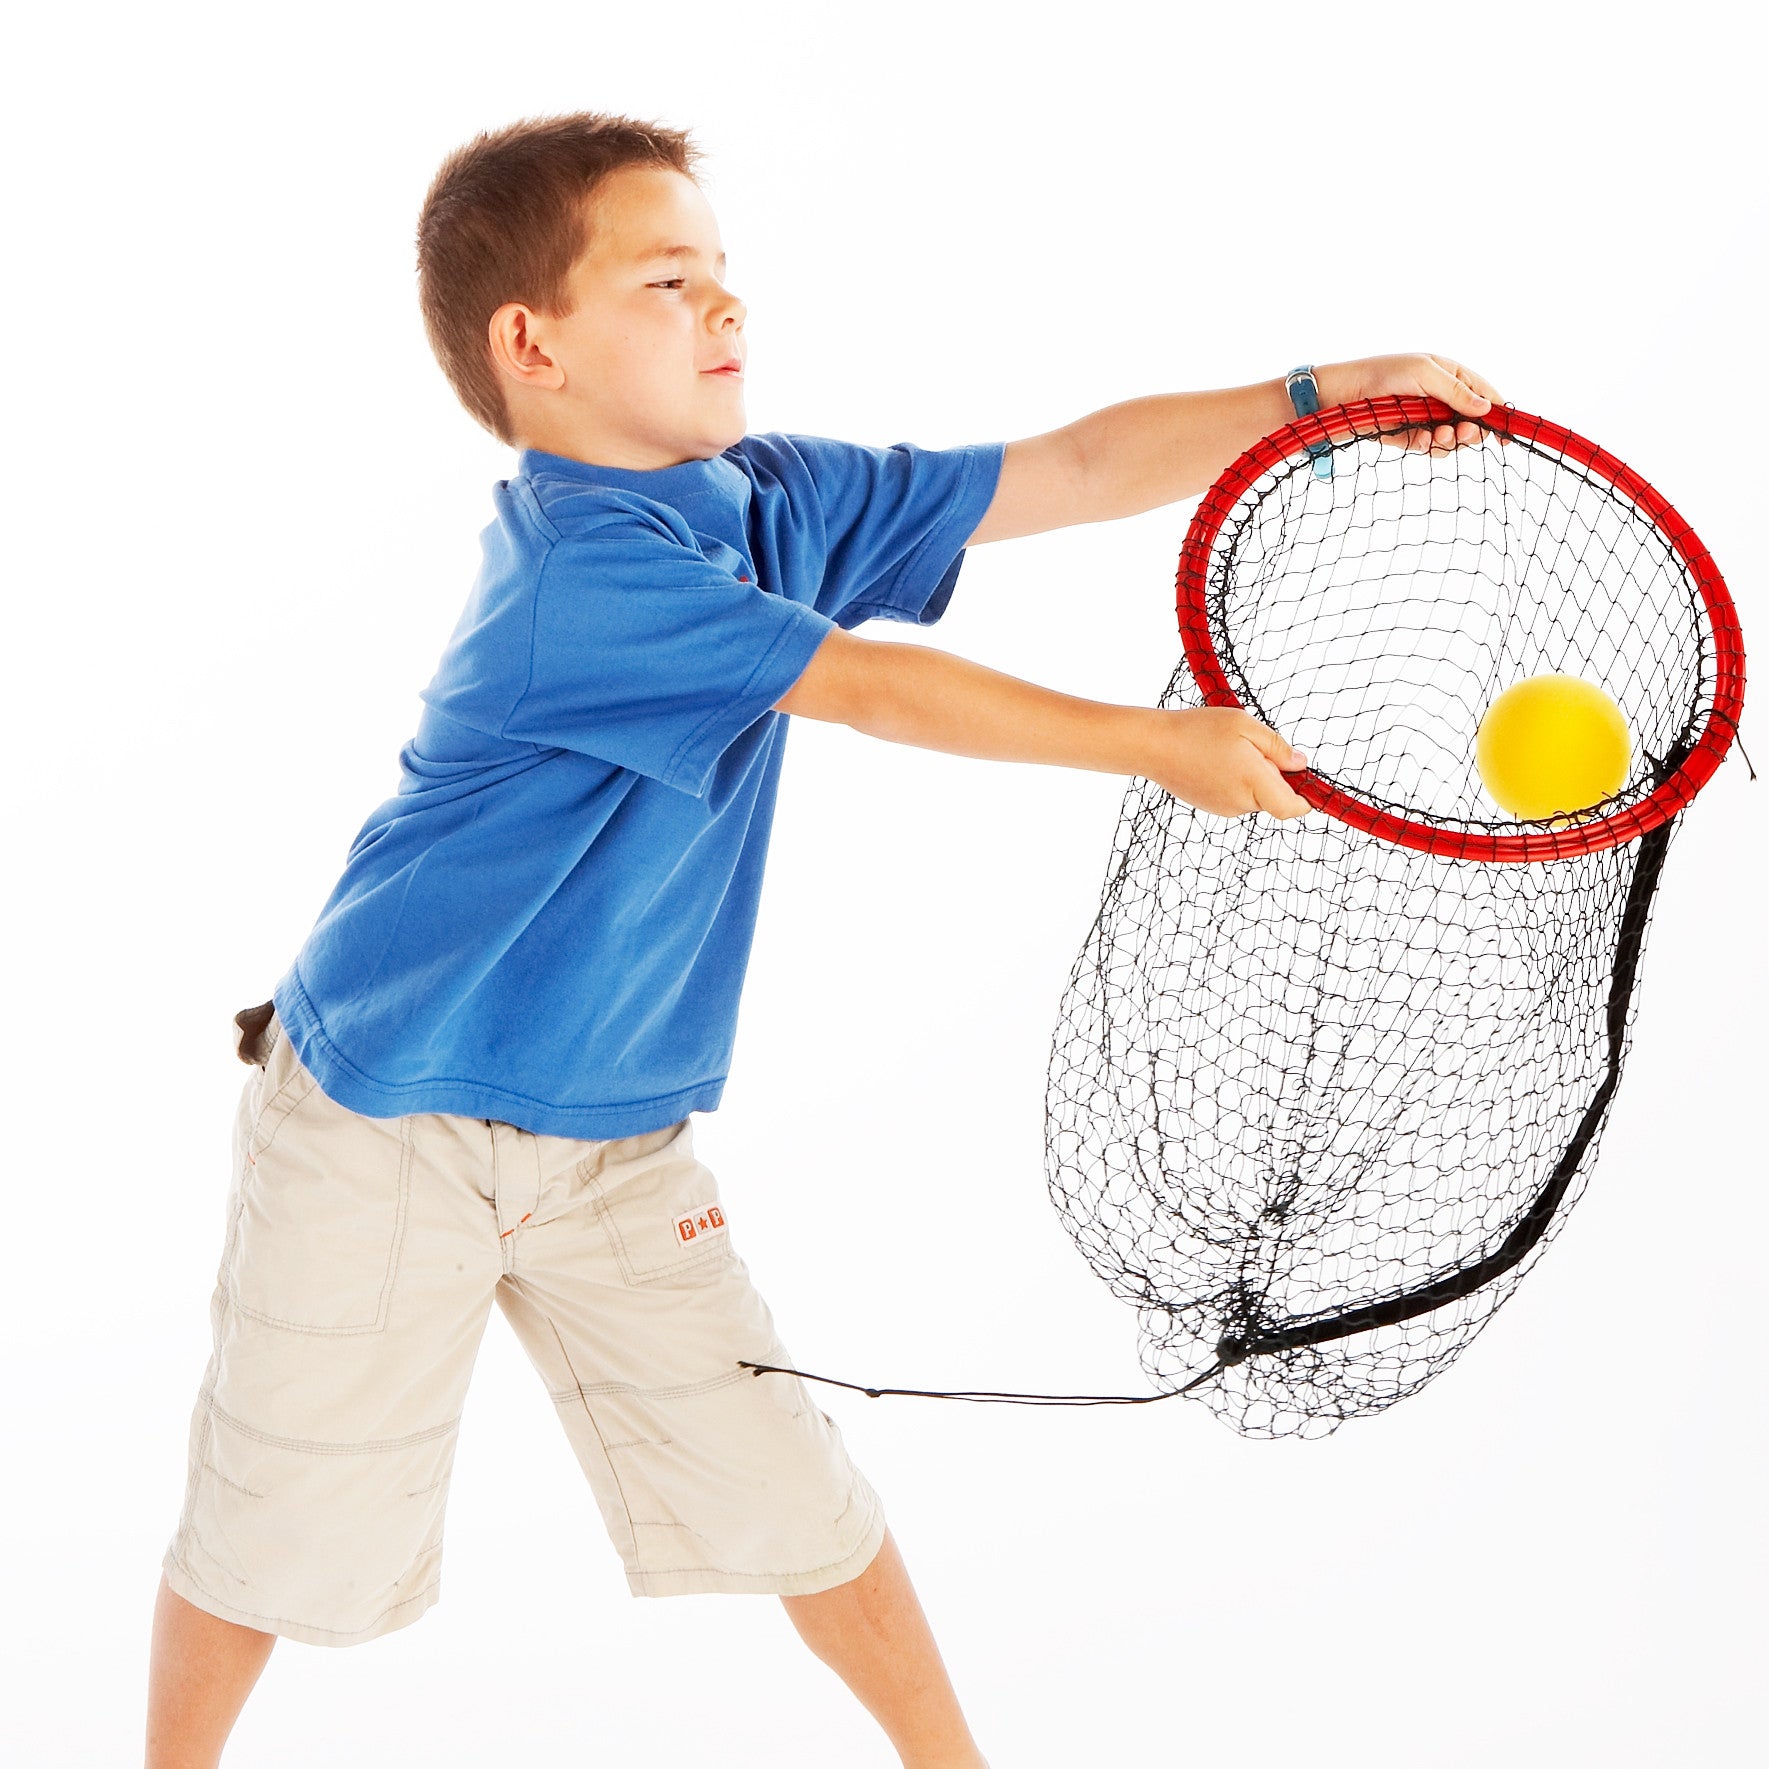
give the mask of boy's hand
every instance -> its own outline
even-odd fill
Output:
[[[1307,767],[1306,758],[1272,729],[1239,708],[1151,709],[1141,762],[1134,770],[1179,798],[1207,812],[1231,818],[1260,810],[1280,820],[1302,816],[1311,807],[1287,784],[1281,771],[1298,771]]]
[[[1317,366],[1315,372],[1321,405],[1327,406],[1392,395],[1433,397],[1469,416],[1483,416],[1491,405],[1505,403],[1495,387],[1476,372],[1448,358],[1427,354],[1402,354]],[[1403,431],[1382,438],[1383,442],[1413,452],[1447,452],[1479,441],[1488,433],[1478,424],[1463,422]]]

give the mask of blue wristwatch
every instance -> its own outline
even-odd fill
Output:
[[[1291,370],[1285,377],[1285,387],[1297,416],[1312,415],[1319,410],[1319,390],[1312,365],[1305,364]],[[1315,476],[1321,479],[1332,478],[1332,445],[1322,442],[1309,445]]]

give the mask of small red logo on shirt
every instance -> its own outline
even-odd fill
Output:
[[[676,1231],[680,1242],[684,1244],[692,1242],[711,1233],[724,1230],[726,1226],[721,1207],[716,1204],[708,1204],[676,1219]]]

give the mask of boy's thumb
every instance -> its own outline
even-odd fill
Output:
[[[1492,403],[1489,397],[1483,394],[1456,376],[1452,381],[1453,391],[1460,396],[1448,402],[1471,415],[1478,415],[1489,409]]]
[[[1263,756],[1281,771],[1297,771],[1307,766],[1306,757],[1292,746],[1281,734],[1255,719],[1253,733],[1255,744]]]

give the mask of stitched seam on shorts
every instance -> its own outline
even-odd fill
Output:
[[[384,1327],[387,1320],[410,1218],[410,1199],[412,1172],[415,1158],[415,1129],[412,1117],[406,1116],[400,1119],[401,1144],[396,1225],[383,1285],[377,1301],[376,1327]]]
[[[207,1464],[214,1431],[214,1396],[206,1384],[200,1387],[197,1404],[203,1410],[199,1440],[191,1446],[187,1458],[186,1492],[170,1550],[175,1556],[180,1546],[194,1537],[194,1523],[198,1504],[201,1469]],[[226,1276],[230,1257],[245,1205],[237,1183],[230,1189],[228,1217],[223,1252],[211,1301],[212,1312],[220,1317],[213,1324],[213,1342],[217,1350],[224,1340],[233,1303]],[[218,1359],[213,1352],[206,1376],[216,1370]]]
[[[290,1321],[254,1308],[242,1302],[236,1302],[238,1313],[259,1322],[296,1334],[325,1338],[356,1336],[379,1333],[384,1330],[384,1321],[338,1327],[325,1327]]]
[[[251,1489],[227,1477],[214,1467],[213,1463],[206,1460],[203,1464],[203,1471],[212,1476],[223,1484],[246,1496],[261,1499],[267,1497],[265,1493]]]
[[[263,1616],[214,1596],[194,1575],[181,1557],[173,1555],[174,1562],[189,1581],[211,1599],[238,1613],[253,1615],[253,1620],[299,1627],[343,1639],[354,1639],[373,1627],[391,1613],[436,1590],[440,1583],[440,1576],[417,1592],[386,1607],[369,1621],[365,1628],[346,1631],[321,1627],[295,1618]]]
[[[323,1327],[285,1320],[240,1302],[236,1304],[239,1313],[262,1323],[291,1333],[322,1338],[344,1337],[377,1334],[384,1330],[384,1322],[378,1322],[340,1327]]]
[[[175,1545],[184,1541],[193,1533],[200,1468],[208,1463],[209,1450],[213,1440],[215,1407],[213,1390],[205,1385],[199,1389],[199,1406],[205,1402],[199,1442],[192,1448],[187,1465],[189,1473],[186,1498],[175,1537]],[[225,1336],[232,1299],[225,1277],[227,1260],[225,1251],[217,1282],[219,1321],[215,1335],[217,1347]],[[234,1212],[229,1220],[227,1247],[231,1247],[243,1207],[243,1198],[236,1188],[233,1197]]]
[[[608,1452],[608,1445],[588,1401],[588,1396],[580,1382],[575,1391],[564,1391],[565,1397],[576,1399],[603,1453],[605,1465],[613,1481],[626,1519],[636,1562],[638,1550],[632,1509],[617,1467]],[[550,1315],[545,1315],[547,1325],[554,1335],[562,1359],[576,1382],[576,1373],[563,1339]]]
[[[658,1578],[666,1579],[677,1576],[710,1574],[729,1579],[767,1579],[785,1577],[814,1577],[841,1566],[852,1559],[872,1527],[869,1521],[868,1531],[863,1531],[853,1547],[843,1554],[819,1567],[795,1569],[783,1572],[753,1574],[733,1572],[730,1568],[712,1566],[673,1567],[651,1571],[641,1571],[638,1575],[641,1579]],[[677,1527],[669,1526],[647,1525],[646,1527]]]
[[[240,1434],[271,1446],[340,1455],[371,1453],[404,1448],[431,1441],[454,1432],[459,1426],[460,1416],[445,1423],[402,1438],[345,1443],[337,1443],[286,1437],[264,1432],[250,1426],[229,1413],[216,1402],[212,1390],[206,1388],[203,1393],[207,1398],[212,1412]]]
[[[298,1068],[262,1107],[257,1116],[248,1147],[253,1156],[265,1154],[286,1122],[315,1089],[316,1082],[309,1072]],[[284,1098],[299,1087],[296,1096],[278,1112],[277,1108]],[[270,1126],[265,1134],[266,1123]]]
[[[607,1396],[620,1395],[659,1399],[685,1398],[714,1391],[741,1381],[754,1379],[753,1374],[739,1368],[729,1374],[675,1387],[646,1389],[630,1384],[615,1383],[587,1384],[580,1383],[575,1387],[552,1392],[551,1397],[555,1403],[587,1397],[592,1394]]]

